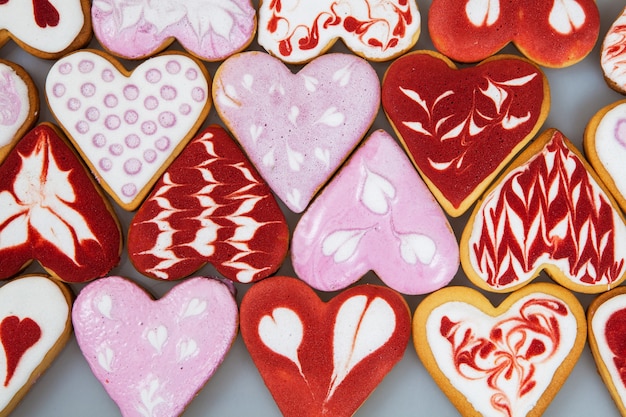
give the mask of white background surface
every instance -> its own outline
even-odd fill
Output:
[[[558,128],[581,149],[583,131],[590,118],[601,108],[624,97],[610,90],[604,82],[599,62],[599,47],[609,27],[625,5],[625,1],[609,0],[597,0],[602,20],[599,40],[594,49],[585,60],[569,68],[555,70],[545,69],[551,88],[552,103],[549,115],[541,131],[551,127]],[[120,415],[118,409],[92,374],[73,337],[69,343],[12,414],[16,417],[60,416],[67,417],[95,417]],[[279,412],[248,354],[239,335],[223,364],[186,411],[184,417],[211,416],[280,416]],[[355,415],[358,417],[375,416],[455,416],[459,415],[425,370],[410,343],[401,362],[397,365]],[[598,374],[587,345],[574,370],[546,412],[544,416],[619,416],[618,412]],[[0,49],[0,58],[17,62],[27,69],[36,82],[40,92],[44,91],[45,77],[53,62],[36,58],[20,49],[14,42],[10,41]],[[121,264],[111,271],[111,275],[121,275],[135,280],[158,298],[175,284],[152,280],[141,276],[132,266],[123,252]],[[418,43],[413,49],[433,49],[427,30],[426,19],[431,1],[417,0],[421,15],[422,30]],[[381,128],[393,133],[381,109],[371,131]],[[125,234],[132,214],[115,207]],[[458,239],[468,214],[451,221]],[[54,121],[42,96],[40,121]],[[452,285],[471,285],[460,268]],[[291,265],[288,258],[278,274],[293,276]],[[423,296],[411,296],[406,298],[413,312]],[[213,108],[205,125],[220,122]],[[215,275],[214,269],[207,265],[196,275]],[[389,63],[374,63],[376,69],[381,77]],[[292,231],[298,218],[285,209]],[[382,283],[371,273],[358,283],[367,282]],[[580,295],[580,299],[585,309],[594,296]],[[249,285],[237,285],[239,302]],[[339,41],[330,52],[347,52]],[[210,75],[214,75],[219,63],[207,65]],[[492,302],[499,303],[505,296],[488,295]],[[38,265],[33,264],[26,272],[40,272]],[[504,52],[519,54],[514,47],[508,46]],[[95,38],[88,47],[100,48]],[[76,294],[82,286],[74,284],[73,289]],[[249,49],[260,49],[254,41]],[[125,62],[129,69],[138,64]],[[170,49],[178,48],[176,43]]]

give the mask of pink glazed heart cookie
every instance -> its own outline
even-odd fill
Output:
[[[70,337],[72,328],[70,319],[71,299],[70,290],[62,284],[55,282],[45,275],[27,275],[14,279],[0,288],[0,361],[0,416],[8,416],[12,410],[26,394],[31,387],[61,351]]]
[[[342,289],[355,282],[371,269],[391,288],[405,294],[421,294],[433,291],[449,283],[459,267],[459,249],[456,239],[444,214],[402,150],[386,132],[380,130],[373,133],[358,149],[302,216],[294,231],[292,242],[292,263],[297,276],[318,290],[331,291]]]
[[[552,129],[543,133],[515,160],[507,171],[476,206],[462,234],[460,247],[462,265],[469,279],[482,289],[498,292],[512,291],[530,282],[544,269],[552,279],[570,290],[585,293],[600,293],[618,285],[626,278],[626,224],[615,202],[610,196],[602,183],[574,146],[559,131]]]
[[[404,298],[389,288],[371,285],[356,286],[342,292],[327,303],[322,302],[312,289],[300,280],[286,277],[273,277],[255,284],[244,296],[241,305],[241,333],[247,349],[284,417],[305,417],[322,416],[351,417],[404,354],[410,335],[410,313]]]
[[[586,127],[583,142],[586,156],[591,164],[614,197],[622,210],[626,211],[626,100],[621,100],[605,107],[595,114]]]
[[[39,98],[36,86],[27,72],[20,66],[9,61],[0,60],[0,164],[16,143],[35,123],[39,115]]]
[[[286,221],[271,191],[224,129],[218,126],[210,126],[192,140],[178,157],[170,166],[136,214],[130,224],[127,243],[129,258],[138,271],[154,278],[172,280],[188,276],[209,261],[226,278],[240,282],[249,283],[269,276],[279,268],[287,254],[289,233]]]
[[[420,359],[435,381],[464,417],[537,417],[541,416],[571,372],[583,349],[586,339],[586,324],[584,310],[574,295],[562,287],[548,283],[530,285],[510,295],[502,304],[494,308],[488,299],[469,287],[448,287],[429,295],[418,305],[413,318],[413,342]]]
[[[222,0],[218,2],[211,0],[190,1],[179,0],[169,1],[166,6],[161,2],[130,2],[122,0],[94,0],[92,6],[91,12],[95,36],[103,47],[120,58],[139,59],[150,56],[166,48],[176,39],[185,49],[200,59],[211,61],[221,60],[243,49],[251,42],[256,30],[256,16],[250,0]]]
[[[382,105],[387,116],[424,180],[447,213],[453,216],[460,216],[470,207],[511,159],[529,142],[546,119],[550,105],[550,93],[547,79],[539,68],[525,60],[514,56],[502,55],[483,62],[477,66],[460,69],[442,55],[429,51],[418,51],[399,58],[390,65],[384,76],[382,91]]]
[[[0,0],[0,47],[11,38],[22,48],[40,58],[55,59],[83,46],[91,39],[91,21],[89,17],[89,0]]]
[[[281,200],[294,212],[302,212],[316,193],[360,141],[372,123],[379,107],[380,87],[377,74],[365,60],[348,54],[331,54],[318,57],[295,75],[277,59],[261,52],[248,52],[235,55],[224,62],[218,69],[213,81],[213,96],[217,113],[228,126],[262,176]]]
[[[6,279],[16,274],[35,259],[55,278],[68,282],[84,282],[103,276],[119,263],[122,241],[120,227],[112,208],[80,159],[57,128],[52,125],[44,123],[33,129],[22,138],[0,167],[0,279]]]
[[[93,373],[119,407],[122,415],[129,417],[162,416],[179,416],[202,388],[226,356],[237,333],[238,317],[237,305],[229,287],[216,279],[201,277],[192,278],[177,285],[156,302],[141,288],[131,281],[120,277],[108,277],[93,282],[81,291],[75,301],[72,316],[77,342]]]
[[[198,61],[182,54],[164,54],[146,61],[129,73],[117,62],[103,53],[93,50],[82,50],[61,58],[50,70],[46,82],[46,97],[51,110],[104,188],[120,206],[127,210],[135,210],[169,164],[195,134],[207,115],[211,104],[206,68]]]
[[[598,371],[622,415],[626,415],[626,375],[625,371],[626,357],[626,350],[624,342],[624,336],[626,329],[626,287],[619,287],[597,297],[590,305],[587,313],[588,323],[589,345],[597,366]]]
[[[344,41],[348,48],[358,55],[376,61],[390,60],[408,50],[417,42],[421,28],[419,11],[415,0],[394,0],[383,2],[368,0],[346,0],[342,1],[328,0],[305,1],[275,0],[260,2],[258,42],[271,54],[288,63],[302,63],[307,62],[324,53],[340,38]]]

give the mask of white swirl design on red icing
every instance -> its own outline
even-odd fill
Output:
[[[561,132],[555,132],[542,151],[526,163],[510,172],[502,181],[498,187],[487,196],[477,212],[469,240],[471,266],[488,286],[497,289],[504,289],[530,280],[537,269],[545,263],[557,265],[573,284],[587,286],[608,286],[620,279],[626,270],[626,227],[602,190],[590,175],[580,160],[565,144]]]
[[[604,76],[618,88],[622,90],[626,90],[626,7],[609,29],[604,39],[601,50],[601,65],[603,70]]]
[[[562,35],[568,35],[580,29],[585,25],[586,15],[584,10],[576,0],[555,0],[549,14],[548,19],[549,22],[556,32]]]
[[[357,1],[343,0],[304,1],[300,0],[273,0],[261,3],[259,14],[259,43],[271,53],[288,62],[301,62],[310,60],[319,55],[337,38],[342,38],[350,49],[365,57],[380,60],[389,59],[410,48],[416,40],[420,29],[420,16],[414,0],[389,0],[383,1],[361,0]]]
[[[467,17],[472,24],[477,27],[484,26],[490,26],[494,25],[500,16],[500,0],[467,0],[465,10]]]
[[[552,379],[555,372],[572,348],[576,334],[576,321],[568,306],[562,301],[545,294],[533,294],[518,301],[504,315],[493,318],[487,316],[474,307],[462,302],[448,302],[434,309],[427,320],[427,337],[439,366],[455,388],[463,393],[477,411],[486,416],[525,416],[534,406]]]

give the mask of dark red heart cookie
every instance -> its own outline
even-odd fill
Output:
[[[382,104],[387,116],[424,180],[445,210],[452,216],[458,216],[467,210],[506,164],[536,133],[547,116],[550,102],[548,82],[541,70],[533,64],[521,58],[510,56],[498,56],[473,67],[457,69],[452,62],[441,55],[430,51],[420,51],[403,56],[390,65],[384,77],[382,88]]]
[[[54,277],[67,282],[85,282],[104,275],[119,263],[122,241],[120,227],[111,207],[81,161],[57,128],[45,122],[35,128],[22,138],[0,167],[0,280],[14,275],[35,259]]]
[[[216,126],[210,126],[196,137],[170,166],[136,214],[130,225],[128,237],[128,250],[130,259],[138,271],[153,278],[173,280],[188,276],[207,263],[211,263],[224,277],[241,282],[253,282],[271,275],[279,268],[286,255],[288,247],[288,230],[286,221],[270,189],[223,128]]]
[[[283,415],[287,417],[320,416],[346,417],[352,415],[404,354],[410,336],[410,314],[407,304],[399,294],[389,288],[371,285],[356,286],[342,292],[327,303],[323,302],[307,284],[294,278],[273,277],[253,285],[243,298],[240,310],[240,327],[243,339],[253,360]]]

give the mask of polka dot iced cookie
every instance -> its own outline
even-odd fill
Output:
[[[134,210],[145,197],[153,184],[199,128],[210,108],[210,97],[206,69],[193,58],[180,54],[164,54],[146,61],[130,73],[112,58],[98,51],[83,50],[60,59],[51,69],[46,80],[46,96],[52,112],[109,194],[126,210]]]

